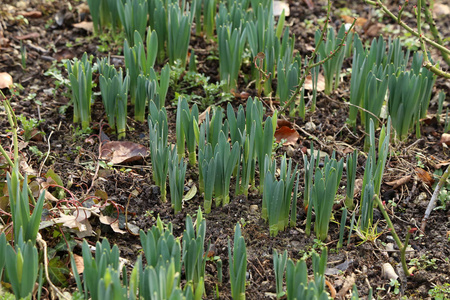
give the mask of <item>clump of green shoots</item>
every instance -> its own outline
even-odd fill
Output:
[[[334,152],[331,159],[327,156],[325,157],[324,166],[322,169],[318,167],[315,168],[314,182],[311,193],[311,203],[316,216],[315,221],[314,228],[317,238],[323,241],[326,239],[328,233],[329,223],[334,203],[335,196],[337,192],[342,174],[343,168],[343,159],[336,161]],[[305,233],[309,234],[310,222],[307,222]]]
[[[184,191],[184,183],[186,171],[186,165],[183,159],[179,159],[176,150],[176,146],[170,151],[169,158],[168,168],[169,176],[169,181],[171,201],[175,213],[181,212],[182,207],[182,202]]]
[[[325,62],[322,66],[324,70],[325,84],[325,94],[330,95],[333,89],[337,89],[340,79],[340,74],[345,54],[344,48],[332,58]],[[325,43],[319,43],[319,39],[320,39],[322,35],[320,29],[316,31],[315,35],[315,39],[316,45],[319,45],[318,51],[319,55],[319,59],[323,59],[327,57],[335,51],[338,46],[346,37],[346,30],[344,25],[342,25],[336,36],[335,30],[333,28],[329,28],[327,33]]]
[[[290,225],[289,220],[291,220],[291,224],[295,224],[296,216],[296,210],[298,187],[298,182],[297,165],[292,171],[292,160],[287,161],[284,154],[279,167],[280,177],[277,181],[275,174],[277,171],[276,161],[270,162],[268,156],[266,156],[266,164],[265,162],[266,171],[263,194],[262,213],[262,218],[269,222],[270,236],[276,236],[278,232],[283,230]],[[297,180],[295,183],[296,175],[297,173]]]
[[[208,258],[207,253],[209,250],[209,244],[205,251],[204,245],[206,234],[206,221],[203,217],[200,208],[197,212],[196,224],[195,228],[190,216],[186,216],[186,228],[183,234],[183,258],[182,258],[185,270],[187,284],[191,286],[195,294],[201,296],[204,292],[205,265]]]
[[[166,202],[166,180],[168,172],[169,156],[170,150],[167,143],[168,134],[167,115],[164,108],[162,112],[155,115],[149,114],[148,122],[149,127],[151,158],[153,171],[153,178],[156,185],[160,187],[161,193],[161,201]],[[156,107],[153,103],[154,110],[156,113]]]
[[[104,105],[108,121],[108,123],[112,129],[116,129],[118,134],[118,139],[125,137],[127,112],[127,103],[128,89],[130,78],[127,73],[124,79],[122,69],[120,69],[118,73],[114,67],[106,63],[106,59],[102,61],[98,61],[100,72],[100,88],[102,96],[103,105]]]
[[[185,147],[185,140],[188,148],[189,156],[189,161],[190,165],[195,166],[196,162],[196,147],[197,143],[196,132],[198,132],[198,118],[199,114],[197,105],[195,104],[193,105],[192,110],[189,110],[189,105],[184,97],[179,97],[177,106],[176,125],[177,145],[179,158],[184,157]]]
[[[245,241],[241,234],[241,229],[239,223],[237,223],[235,229],[234,241],[233,248],[233,255],[231,247],[229,240],[228,243],[229,270],[231,286],[231,290],[232,298],[235,299],[245,300],[245,287],[246,283],[247,261],[246,246]]]
[[[81,125],[83,130],[88,128],[91,118],[92,74],[92,65],[91,58],[88,58],[87,53],[84,53],[81,60],[75,59],[66,63],[66,67],[69,75],[70,85],[72,92],[72,102],[74,106],[73,117],[73,123],[81,123]]]
[[[373,121],[370,122],[369,137],[371,147],[370,147],[366,163],[361,193],[361,211],[360,228],[364,231],[368,229],[372,225],[373,219],[373,207],[374,209],[373,197],[375,194],[379,194],[382,179],[389,150],[390,128],[391,122],[389,117],[386,127],[383,125],[380,134],[378,145],[378,149],[376,148],[375,139],[375,131]],[[378,160],[377,157],[377,153],[378,151]]]

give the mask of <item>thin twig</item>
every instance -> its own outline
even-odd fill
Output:
[[[48,146],[48,150],[46,156],[41,164],[38,175],[38,177],[40,177],[42,172],[43,166],[44,166],[47,159],[50,153],[51,146],[50,145],[50,140],[53,133],[53,131],[52,131],[49,136],[47,142]]]
[[[421,226],[421,230],[424,234],[427,221],[430,215],[432,210],[434,209],[437,198],[441,189],[449,177],[450,173],[450,164],[440,179],[438,184],[435,189],[428,205],[423,219],[422,220]]]
[[[48,269],[48,261],[47,246],[46,242],[42,239],[42,237],[40,233],[38,233],[37,236],[36,242],[40,245],[44,252],[43,258],[44,264],[44,268],[46,279],[48,283],[52,289],[57,295],[59,299],[63,299],[70,300],[70,298],[66,297],[52,282],[50,279]]]

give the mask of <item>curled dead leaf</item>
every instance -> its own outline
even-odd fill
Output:
[[[277,128],[279,128],[283,126],[290,127],[288,128],[293,128],[293,123],[287,120],[283,119],[278,119],[277,122]]]
[[[208,106],[199,116],[198,120],[198,124],[200,124],[205,120],[207,112],[208,113],[210,113],[211,109],[211,106]]]
[[[325,79],[323,75],[319,73],[318,78],[317,87],[317,91],[323,91],[325,88]],[[311,90],[313,89],[312,80],[312,76],[310,75],[308,75],[305,80],[304,84],[304,88],[307,90]]]
[[[84,271],[84,264],[83,257],[79,255],[75,254],[73,254],[73,256],[77,270],[78,274],[82,274]]]
[[[440,145],[445,144],[450,146],[450,134],[445,133],[444,132],[441,136],[440,142],[439,143]]]
[[[145,146],[135,143],[127,141],[110,141],[105,143],[102,147],[100,158],[108,161],[114,164],[118,164],[131,162],[135,161],[140,160],[145,157],[149,154],[147,149]]]
[[[42,13],[43,12],[39,11],[34,10],[34,11],[25,12],[19,13],[23,16],[27,18],[38,18],[42,17]]]
[[[356,18],[355,26],[364,27],[368,20],[366,18],[358,17],[360,18]],[[345,23],[352,24],[355,19],[354,17],[349,16],[345,15],[341,15],[341,17],[344,21]]]
[[[297,141],[300,136],[298,132],[294,129],[290,128],[286,126],[282,126],[276,130],[274,135],[276,139],[277,142],[281,142],[282,140],[286,140],[283,145],[294,145],[298,142]]]
[[[0,75],[0,89],[8,88],[13,85],[13,81],[12,77],[9,73],[3,72],[1,72]]]
[[[17,36],[16,35],[16,39],[21,40],[26,40],[35,38],[39,38],[40,36],[40,34],[36,32],[32,33],[30,33],[25,35]]]
[[[119,219],[117,218],[112,217],[108,216],[100,215],[99,220],[102,223],[111,226],[112,230],[117,233],[125,234],[127,232],[125,231],[120,229],[119,226]]]
[[[430,174],[425,170],[421,168],[417,167],[415,169],[416,174],[421,181],[431,187],[433,185],[434,181],[434,180]]]
[[[395,189],[400,186],[405,184],[409,182],[411,178],[411,175],[408,175],[396,180],[388,182],[386,182],[386,184],[392,186],[394,190]]]
[[[81,21],[83,22],[73,24],[73,27],[81,29],[83,29],[88,32],[93,32],[93,22]]]

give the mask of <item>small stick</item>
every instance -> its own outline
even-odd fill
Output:
[[[439,182],[435,189],[428,205],[423,220],[422,218],[421,228],[420,228],[423,233],[425,232],[425,229],[427,221],[430,215],[432,210],[434,209],[437,198],[441,189],[449,177],[450,173],[450,165],[449,165],[446,170],[443,174],[439,181]]]

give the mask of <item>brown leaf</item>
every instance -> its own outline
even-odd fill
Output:
[[[325,88],[325,79],[323,75],[319,73],[318,78],[317,87],[317,91],[323,91]],[[304,88],[307,90],[311,90],[313,89],[312,80],[312,76],[310,75],[308,75],[305,80],[304,84]]]
[[[32,33],[31,33],[24,35],[20,36],[16,36],[16,39],[21,40],[25,40],[29,39],[38,38],[40,37],[40,34],[36,32]]]
[[[82,256],[75,254],[73,254],[73,256],[77,270],[78,274],[82,274],[84,271],[84,261]]]
[[[392,186],[394,190],[395,189],[400,186],[405,184],[409,182],[411,178],[411,175],[408,175],[396,180],[388,182],[386,182],[386,184]]]
[[[365,34],[369,37],[375,37],[379,36],[380,29],[381,30],[384,26],[385,25],[378,23],[367,26],[369,27],[365,30]]]
[[[83,21],[79,23],[75,23],[74,22],[73,27],[86,30],[88,32],[93,32],[93,22],[92,22]]]
[[[442,162],[441,162],[435,165],[435,168],[438,169],[439,169],[444,166],[450,165],[450,161],[444,161]]]
[[[416,174],[421,181],[431,187],[434,182],[434,180],[430,174],[425,170],[421,168],[417,167],[415,169]]]
[[[139,160],[148,155],[148,151],[146,147],[142,145],[135,143],[127,141],[110,141],[105,143],[102,147],[100,158],[101,159],[107,160],[114,164],[118,164],[122,163],[131,162]]]
[[[73,59],[75,57],[75,53],[69,49],[65,48],[61,50],[60,50],[56,53],[55,54],[55,58],[59,61],[63,60],[64,59]]]
[[[38,18],[42,17],[42,12],[40,11],[36,11],[37,10],[33,11],[19,13],[23,16],[27,18]]]
[[[450,146],[450,134],[444,133],[443,133],[440,140],[439,144],[441,145],[445,143],[445,144]]]
[[[0,89],[8,88],[13,85],[13,81],[12,77],[9,73],[3,72],[1,72],[0,75]]]
[[[286,126],[283,126],[276,130],[274,135],[276,139],[277,142],[281,142],[281,140],[286,140],[283,145],[285,146],[288,145],[294,145],[298,142],[297,141],[300,136],[298,132],[294,129],[292,129]]]
[[[278,119],[277,122],[277,128],[279,128],[283,126],[290,127],[288,128],[293,128],[293,123],[287,120],[283,119]]]
[[[120,229],[119,226],[119,222],[118,218],[114,218],[109,216],[100,215],[99,219],[101,223],[108,225],[110,225],[114,232],[123,234],[127,232],[125,231]]]
[[[200,124],[205,120],[207,112],[208,113],[210,113],[211,109],[211,106],[208,106],[199,116],[198,120],[198,124]]]
[[[360,17],[356,19],[355,26],[363,27],[367,22],[368,20],[365,18]],[[344,21],[346,23],[352,24],[355,18],[350,16],[345,15],[341,15],[341,17]]]

